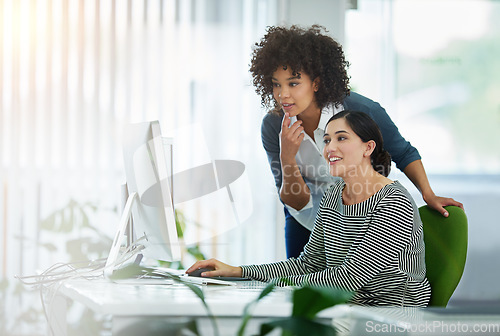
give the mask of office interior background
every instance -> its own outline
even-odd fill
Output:
[[[185,218],[187,244],[197,242],[202,254],[236,264],[269,262],[285,257],[283,213],[260,139],[260,123],[264,113],[248,72],[252,47],[264,34],[267,26],[280,24],[323,25],[344,47],[350,65],[351,89],[383,104],[403,135],[420,150],[434,192],[463,202],[469,221],[469,249],[465,273],[450,303],[500,300],[500,244],[500,223],[497,212],[500,202],[500,80],[500,1],[492,0],[236,0],[0,0],[0,298],[0,335],[47,334],[38,291],[34,287],[24,286],[13,276],[34,274],[56,263],[105,258],[118,223],[121,206],[121,184],[125,181],[121,148],[122,127],[128,123],[159,119],[164,135],[177,137],[174,153],[174,171],[182,171],[215,159],[243,161],[250,197],[239,199],[237,209],[252,209],[243,217],[238,217],[224,189],[175,205]],[[419,205],[424,204],[416,188],[395,168],[390,176],[401,181],[411,191]],[[80,312],[75,313],[75,325],[84,321]],[[183,262],[188,264],[193,260],[186,252]]]

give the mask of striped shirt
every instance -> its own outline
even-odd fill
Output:
[[[385,186],[368,199],[360,203],[352,205],[344,205],[342,201],[342,191],[345,185],[344,181],[338,181],[327,190],[322,200],[310,239],[299,257],[268,264],[242,266],[243,276],[263,281],[267,281],[286,278],[287,282],[277,280],[277,284],[282,286],[290,284],[299,285],[304,284],[335,287],[354,292],[351,303],[374,306],[426,306],[430,298],[430,286],[425,276],[425,261],[423,235],[423,229],[417,207],[406,189],[397,181]]]

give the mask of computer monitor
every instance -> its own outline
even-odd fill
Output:
[[[161,135],[160,126],[158,121],[128,124],[124,129],[123,142],[123,154],[128,196],[105,268],[105,275],[111,275],[117,262],[121,246],[130,221],[132,225],[136,244],[141,247],[141,254],[151,259],[167,261],[179,261],[182,256],[177,233],[170,182],[171,171],[167,168],[167,159],[164,148],[164,140]]]

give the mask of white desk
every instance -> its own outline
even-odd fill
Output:
[[[142,320],[161,317],[162,321],[172,320],[178,322],[183,319],[192,318],[197,320],[203,335],[213,335],[213,328],[210,320],[207,316],[207,312],[200,299],[187,287],[182,284],[166,285],[140,285],[117,284],[102,280],[72,280],[63,283],[57,288],[57,292],[49,307],[49,321],[51,328],[55,335],[66,335],[66,300],[69,299],[82,304],[99,314],[111,315],[113,334],[117,334],[134,324]],[[201,286],[205,299],[211,311],[216,317],[220,335],[235,335],[241,323],[244,309],[247,304],[257,298],[266,284],[254,282],[237,282],[237,286],[227,286],[211,285]],[[253,311],[251,321],[246,330],[257,331],[260,324],[271,317],[279,317],[290,316],[292,307],[291,302],[291,290],[276,287],[277,289],[259,302]],[[256,288],[247,288],[254,285]]]
[[[202,335],[213,335],[213,328],[204,306],[198,297],[188,288],[181,284],[169,285],[136,285],[116,284],[103,280],[93,281],[74,280],[63,283],[57,290],[57,294],[49,307],[49,322],[55,335],[66,335],[66,303],[68,299],[82,304],[99,314],[112,315],[112,332],[118,335],[141,322],[146,324],[180,322],[195,318]],[[344,304],[322,311],[319,315],[323,322],[340,326],[340,335],[407,335],[411,336],[456,335],[500,335],[500,307],[454,309],[380,308],[363,307]],[[220,335],[235,335],[240,325],[245,306],[259,296],[265,285],[261,283],[255,288],[240,288],[249,282],[239,282],[236,287],[210,285],[201,287],[211,311],[215,315]],[[290,316],[292,308],[291,299],[291,290],[276,288],[274,292],[263,299],[256,305],[246,330],[248,335],[257,333],[261,324],[271,318]]]

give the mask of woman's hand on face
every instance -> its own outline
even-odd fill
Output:
[[[212,258],[213,259],[198,261],[186,270],[188,274],[200,268],[206,268],[213,269],[213,271],[206,271],[201,274],[202,277],[214,277],[218,276],[231,277],[242,277],[242,271],[241,267],[236,267],[228,265],[217,260]]]
[[[427,197],[423,196],[424,200],[427,204],[427,205],[440,213],[445,217],[448,217],[449,213],[444,208],[444,206],[455,206],[459,207],[463,210],[465,209],[464,208],[463,204],[457,201],[456,201],[452,198],[447,198],[434,195],[431,195]]]
[[[290,126],[291,122],[289,115],[289,113],[285,113],[282,124],[280,136],[281,143],[280,150],[280,156],[282,161],[290,161],[294,159],[299,149],[301,143],[304,137],[304,129],[301,125],[303,121],[298,120]]]

